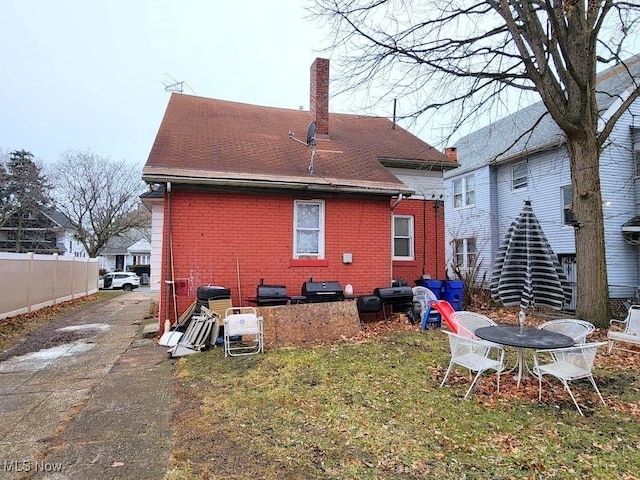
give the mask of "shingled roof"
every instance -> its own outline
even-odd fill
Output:
[[[312,149],[289,138],[289,132],[293,132],[295,138],[306,140],[307,129],[314,116],[314,112],[253,105],[173,93],[143,172],[144,180],[150,182],[169,182],[255,188],[304,189],[323,191],[342,191],[390,195],[411,194],[411,190],[395,177],[384,165],[420,169],[448,169],[456,167],[457,163],[386,118],[332,113],[328,113],[328,134],[317,134],[313,173],[309,171]]]
[[[543,102],[539,101],[492,123],[461,138],[456,144],[460,167],[455,174],[459,174],[490,163],[507,161],[522,157],[541,150],[555,149],[564,142],[564,134],[548,113]],[[635,89],[640,81],[640,55],[635,55],[625,62],[606,69],[597,76],[596,100],[600,111],[606,121],[606,111],[615,103],[626,97],[629,89]]]

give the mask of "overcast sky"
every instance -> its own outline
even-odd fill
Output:
[[[307,18],[303,0],[233,1],[203,0],[3,0],[0,36],[2,71],[0,78],[0,150],[5,153],[23,148],[46,163],[54,162],[66,150],[90,150],[100,156],[143,164],[147,159],[170,95],[164,85],[184,80],[184,92],[200,96],[286,108],[309,108],[309,69],[315,57],[329,55],[320,51],[326,36],[317,23]],[[330,111],[348,111],[332,98]]]

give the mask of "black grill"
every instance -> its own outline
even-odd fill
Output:
[[[380,297],[383,302],[389,304],[403,304],[412,303],[413,299],[413,291],[411,287],[405,286],[400,287],[380,288],[375,289],[374,295]]]
[[[375,313],[379,312],[382,308],[382,302],[379,297],[374,295],[368,296],[359,296],[357,299],[357,308],[358,312],[363,313]]]
[[[411,287],[405,286],[396,286],[398,287],[382,288],[376,288],[374,291],[374,295],[380,297],[383,307],[382,309],[386,320],[387,318],[385,305],[390,305],[391,309],[391,312],[398,311],[404,311],[413,306],[412,304],[413,300],[413,291]]]
[[[286,305],[289,300],[287,293],[286,286],[280,285],[264,285],[261,280],[259,285],[257,286],[256,299],[256,304],[259,306],[282,305]]]
[[[307,303],[313,303],[337,301],[344,301],[344,294],[341,286],[338,281],[317,282],[310,280],[303,284],[301,294],[305,298]]]

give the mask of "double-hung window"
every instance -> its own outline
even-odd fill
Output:
[[[477,258],[476,238],[460,238],[458,239],[454,239],[453,244],[453,260],[454,266],[462,270],[467,270],[476,266]]]
[[[529,171],[527,162],[522,162],[512,166],[512,190],[515,190],[527,188],[528,182]]]
[[[314,200],[310,201],[295,201],[294,206],[294,258],[307,258],[324,259],[324,238],[325,234],[324,221],[324,202],[320,200]]]
[[[401,215],[393,215],[393,260],[414,260],[414,225],[413,216]]]
[[[461,208],[475,205],[475,185],[474,176],[470,175],[453,181],[453,196],[454,208]]]
[[[565,186],[561,188],[562,193],[563,223],[565,225],[575,225],[575,218],[573,213],[572,204],[572,186]]]

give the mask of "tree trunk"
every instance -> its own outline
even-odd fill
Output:
[[[600,149],[595,137],[588,134],[577,138],[566,139],[572,166],[573,212],[576,220],[575,233],[577,268],[577,298],[576,317],[590,321],[598,328],[607,328],[611,315],[611,307],[609,299],[604,232],[604,226],[600,185],[599,164]]]

